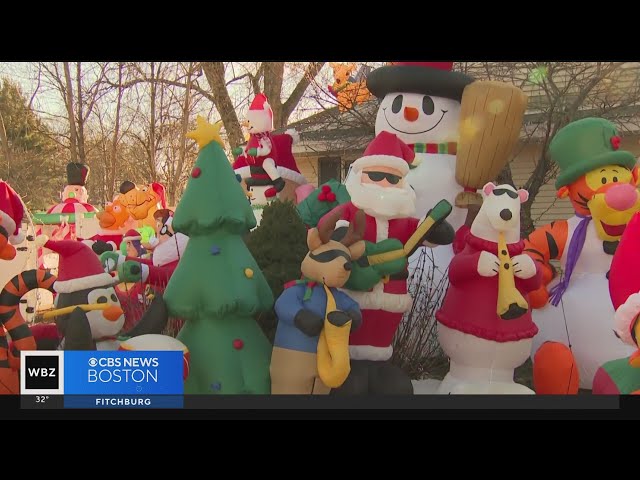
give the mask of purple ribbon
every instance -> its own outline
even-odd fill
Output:
[[[557,306],[560,302],[564,293],[568,287],[572,273],[578,260],[584,245],[586,239],[587,229],[592,217],[575,214],[582,219],[574,231],[572,236],[567,254],[567,260],[565,265],[565,269],[562,280],[550,291],[550,302],[553,306]]]

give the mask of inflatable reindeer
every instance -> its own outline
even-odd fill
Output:
[[[361,210],[345,232],[334,228],[341,212],[324,221],[322,227],[309,230],[307,241],[309,252],[301,264],[303,279],[289,283],[274,305],[279,320],[274,343],[271,365],[272,394],[328,394],[331,388],[337,388],[345,381],[350,372],[349,339],[350,332],[359,327],[362,317],[358,304],[345,293],[339,290],[349,279],[353,263],[364,254],[365,248],[363,237],[365,225],[364,214]],[[340,239],[336,239],[341,233],[345,235]]]

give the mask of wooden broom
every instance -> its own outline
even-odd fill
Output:
[[[459,133],[456,166],[456,179],[459,184],[465,187],[465,191],[458,194],[455,202],[457,207],[464,208],[482,203],[482,196],[475,191],[496,178],[509,161],[512,152],[518,141],[528,101],[526,94],[516,86],[502,82],[488,81],[477,81],[470,84],[465,88],[461,102]]]

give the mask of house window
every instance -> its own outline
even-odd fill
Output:
[[[322,157],[318,159],[318,184],[320,185],[325,183],[332,179],[336,180],[340,182],[342,181],[341,169],[342,171],[341,161],[340,157]]]

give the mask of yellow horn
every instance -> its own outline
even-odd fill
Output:
[[[327,298],[327,303],[324,323],[324,327],[319,337],[319,341],[317,349],[317,367],[320,378],[327,387],[336,388],[342,385],[350,373],[349,340],[349,336],[351,328],[351,320],[339,327],[330,323],[328,319],[329,314],[337,310],[335,299],[329,288],[323,284]]]
[[[511,320],[516,319],[525,314],[529,310],[529,305],[520,292],[516,289],[512,261],[508,252],[508,248],[505,237],[503,233],[499,233],[498,244],[498,258],[500,262],[499,273],[499,280],[497,306],[497,313],[503,320]]]

